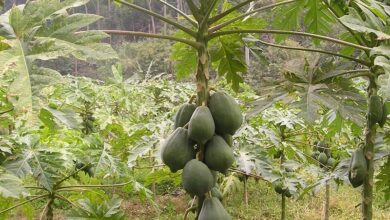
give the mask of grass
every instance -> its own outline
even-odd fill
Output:
[[[244,193],[242,189],[225,197],[224,204],[227,210],[235,220],[267,220],[280,219],[280,207],[281,197],[277,195],[269,185],[263,182],[256,183],[251,180],[248,188],[249,202],[247,207],[244,201]],[[165,220],[182,219],[187,205],[190,198],[183,193],[173,195],[157,196],[156,201],[159,205],[161,213],[159,218],[151,206],[146,205],[136,200],[132,201],[127,201],[124,206],[126,213],[130,219],[144,220],[148,219],[158,219]],[[351,220],[360,219],[360,188],[354,189],[348,186],[342,186],[337,189],[331,189],[330,210],[330,220]],[[322,209],[324,198],[324,190],[314,197],[307,196],[301,200],[291,199],[287,199],[287,219],[312,220],[321,219]],[[374,203],[374,220],[390,220],[390,202],[383,201],[380,194],[376,194],[377,198]],[[194,215],[190,214],[188,219],[194,219]]]

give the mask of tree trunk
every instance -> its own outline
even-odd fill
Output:
[[[373,189],[374,181],[373,183],[374,169],[374,144],[376,133],[376,125],[370,127],[367,118],[367,127],[365,131],[365,146],[364,151],[367,163],[367,168],[368,172],[363,184],[362,199],[362,220],[371,220],[373,216],[372,206],[373,196]],[[373,95],[377,95],[377,90],[376,77],[370,77],[369,85],[368,90],[368,99]]]
[[[245,176],[244,183],[244,190],[245,204],[247,209],[248,209],[249,203],[248,191],[247,180],[247,176]]]
[[[286,216],[286,197],[284,193],[282,194],[281,209],[281,220],[285,220]]]
[[[154,35],[156,32],[155,20],[153,16],[151,16],[151,30]],[[148,0],[148,8],[151,12],[152,11],[152,7],[151,0]]]
[[[100,0],[97,0],[96,3],[97,4],[96,7],[96,14],[98,15],[102,14],[100,12]],[[97,22],[97,29],[100,30],[101,28],[101,24],[99,19]]]
[[[323,206],[323,211],[322,220],[329,220],[329,210],[330,194],[330,187],[329,183],[327,183],[325,189],[325,198]]]

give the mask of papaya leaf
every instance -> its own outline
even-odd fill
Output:
[[[213,66],[215,67],[219,76],[224,76],[229,84],[232,84],[233,91],[237,91],[239,87],[239,84],[243,82],[241,74],[246,73],[247,69],[244,58],[244,53],[242,49],[244,45],[243,41],[236,36],[230,36],[228,37],[222,37],[218,38],[217,42],[215,42],[215,47],[211,53]]]
[[[116,59],[117,55],[110,45],[99,42],[108,35],[98,31],[78,31],[81,29],[98,20],[99,16],[87,14],[77,14],[69,15],[67,10],[71,8],[80,6],[87,3],[87,0],[37,0],[35,1],[29,1],[24,5],[15,6],[0,16],[0,35],[6,39],[9,46],[8,49],[0,51],[0,74],[7,74],[12,76],[13,80],[9,88],[9,94],[14,104],[16,113],[27,113],[31,115],[33,108],[33,103],[32,99],[35,94],[32,90],[36,81],[30,80],[33,73],[32,68],[35,60],[48,60],[72,56],[82,60],[99,60]]]
[[[180,79],[184,78],[191,75],[191,74],[195,73],[197,64],[197,54],[196,50],[189,46],[182,43],[175,43],[172,48],[171,59],[173,59],[175,62],[176,76]]]
[[[390,156],[388,156],[386,161],[380,168],[379,173],[376,177],[377,181],[378,180],[375,185],[376,185],[376,189],[383,192],[385,196],[385,200],[389,200],[390,198],[390,185],[388,184],[390,181]]]
[[[298,30],[299,24],[302,23],[307,27],[306,31],[317,34],[326,35],[332,28],[332,26],[335,21],[331,14],[322,1],[316,0],[299,0],[285,6],[276,8],[276,15],[273,21],[273,26],[283,30]],[[284,40],[288,35],[277,35],[275,40],[279,41]],[[319,44],[320,41],[318,39],[314,39],[314,44]]]
[[[378,40],[385,40],[390,39],[390,35],[384,32],[385,27],[383,23],[376,17],[372,15],[373,14],[369,11],[364,11],[366,16],[367,14],[371,19],[371,21],[364,20],[356,9],[352,8],[349,8],[349,14],[344,16],[340,18],[340,20],[344,25],[353,30],[357,32],[365,34],[368,34],[372,33],[376,35]]]
[[[46,107],[41,109],[39,117],[43,123],[49,127],[49,128],[53,129],[55,128],[57,124],[55,120],[56,119],[57,120],[69,128],[73,129],[78,127],[78,123],[75,117],[75,113],[73,112],[64,112]]]
[[[0,195],[5,198],[11,197],[14,198],[18,198],[22,195],[26,195],[28,194],[25,188],[22,187],[22,180],[15,176],[11,174],[4,173],[0,173]]]

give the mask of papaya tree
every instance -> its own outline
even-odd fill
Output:
[[[15,6],[0,16],[0,36],[2,36],[2,41],[9,45],[8,49],[0,51],[0,58],[1,62],[0,71],[0,75],[9,77],[11,82],[7,90],[9,99],[14,104],[14,110],[18,115],[25,114],[31,119],[33,107],[37,109],[37,106],[33,106],[33,99],[39,96],[39,90],[42,86],[52,84],[61,80],[61,74],[55,70],[43,66],[38,62],[53,60],[62,57],[73,57],[77,59],[85,61],[94,60],[108,60],[117,58],[116,53],[110,45],[101,41],[109,36],[101,31],[78,31],[101,19],[99,15],[77,13],[72,15],[67,12],[71,9],[86,4],[89,0],[68,0],[64,1],[52,0],[37,0],[35,1],[29,1],[24,5]]]
[[[259,7],[251,7],[245,12],[239,12],[256,0],[248,0],[232,5],[227,1],[214,0],[210,1],[202,0],[198,1],[186,0],[191,16],[163,1],[159,1],[181,15],[183,19],[182,24],[170,19],[148,9],[143,8],[129,1],[115,0],[116,2],[154,17],[176,28],[179,32],[174,36],[119,30],[104,30],[110,34],[131,35],[171,40],[178,42],[174,47],[173,57],[176,61],[177,73],[179,77],[194,73],[196,80],[197,106],[207,105],[209,97],[209,86],[210,74],[214,68],[219,76],[224,76],[237,92],[242,79],[242,75],[247,69],[242,48],[246,45],[246,37],[269,34],[277,36],[279,40],[289,35],[311,38],[316,46],[321,42],[327,42],[347,48],[338,53],[325,49],[301,47],[293,47],[257,39],[257,43],[267,46],[325,54],[351,61],[364,68],[343,69],[332,74],[320,70],[321,77],[313,78],[313,73],[308,74],[308,79],[304,79],[294,76],[296,80],[293,84],[307,83],[303,91],[309,91],[304,98],[299,100],[302,108],[309,116],[316,115],[319,110],[319,106],[330,108],[337,106],[337,110],[349,119],[354,120],[354,114],[337,105],[343,97],[331,93],[335,90],[328,89],[329,94],[324,95],[322,91],[327,88],[312,85],[328,79],[332,81],[335,77],[365,77],[368,81],[368,101],[377,95],[380,88],[383,88],[384,95],[388,89],[388,83],[384,87],[380,87],[377,80],[380,76],[384,78],[383,82],[388,82],[389,66],[388,48],[389,38],[387,27],[389,20],[389,9],[387,5],[378,1],[370,0],[355,0],[347,2],[312,0],[287,0]],[[373,146],[378,122],[383,123],[379,118],[386,118],[388,115],[368,111],[365,132],[365,144],[364,151],[368,166],[368,176],[364,181],[364,188],[362,198],[362,211],[363,219],[372,219],[373,176],[374,172],[373,159],[374,155]],[[273,26],[280,29],[266,29],[268,23],[263,19],[253,16],[271,8],[282,7],[278,13]],[[340,39],[325,36],[337,21],[348,32]],[[295,31],[301,22],[306,26],[306,32]],[[198,196],[198,215],[203,201],[205,196]],[[203,160],[203,147],[199,146],[198,159]],[[374,108],[382,108],[384,101],[380,98],[381,102],[375,102]],[[302,65],[311,66],[311,62]]]

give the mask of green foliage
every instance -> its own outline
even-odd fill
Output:
[[[87,199],[82,199],[78,200],[78,203],[82,209],[73,211],[66,217],[69,219],[75,220],[82,219],[88,219],[101,220],[105,219],[116,220],[121,220],[125,219],[124,213],[121,208],[122,199],[115,196],[109,200],[102,203],[94,201]]]
[[[0,52],[0,59],[2,62],[0,69],[0,73],[9,75],[12,79],[8,89],[8,93],[19,98],[14,100],[15,110],[19,113],[23,113],[27,111],[30,115],[33,106],[32,97],[37,86],[37,82],[42,86],[54,79],[59,75],[55,70],[40,68],[33,68],[34,63],[38,60],[48,60],[72,56],[81,60],[86,60],[93,59],[97,60],[116,59],[116,54],[112,49],[110,45],[98,42],[109,36],[99,31],[77,31],[101,18],[99,16],[86,14],[75,14],[69,15],[67,10],[87,3],[89,1],[73,0],[64,1],[52,0],[40,0],[30,2],[25,5],[16,6],[1,16],[0,22],[1,30],[1,35],[5,37],[10,47]],[[44,76],[48,79],[42,82],[42,76]]]
[[[280,7],[276,9],[275,15],[273,21],[273,26],[283,30],[298,30],[302,22],[305,26],[307,32],[325,35],[331,30],[335,22],[335,20],[331,13],[327,8],[323,1],[315,0],[298,0],[286,6]],[[275,39],[280,40],[287,38],[285,35],[279,36]],[[319,44],[319,40],[314,40],[314,44]]]

